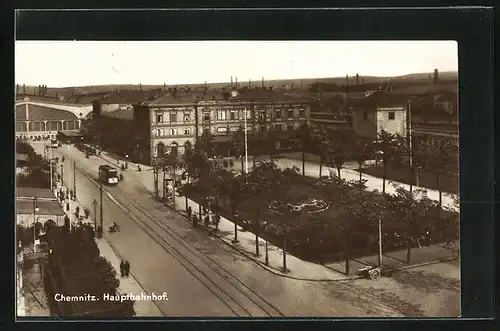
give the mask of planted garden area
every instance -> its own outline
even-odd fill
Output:
[[[234,221],[241,226],[255,233],[279,247],[286,245],[287,251],[304,260],[323,263],[337,261],[346,257],[346,251],[353,258],[376,253],[378,248],[378,220],[382,221],[384,252],[412,248],[433,243],[451,241],[458,238],[458,214],[441,208],[437,203],[425,197],[423,192],[417,191],[409,192],[399,188],[394,196],[365,191],[363,183],[357,181],[347,182],[333,173],[329,177],[319,180],[299,175],[298,169],[279,169],[273,162],[259,162],[248,175],[235,175],[223,168],[218,167],[216,162],[202,161],[198,154],[197,159],[198,168],[191,167],[191,175],[194,180],[183,187],[183,193],[208,208],[206,197],[211,197],[210,210]]]

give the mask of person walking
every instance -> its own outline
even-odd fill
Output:
[[[125,276],[128,277],[130,273],[130,264],[128,260],[125,260],[124,266]]]
[[[192,209],[191,206],[188,206],[187,211],[187,217],[189,221],[191,218],[192,213]]]
[[[120,265],[120,273],[121,277],[124,277],[125,275],[125,261],[123,260],[121,260]]]

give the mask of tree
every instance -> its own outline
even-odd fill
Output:
[[[312,132],[310,127],[305,124],[300,127],[297,133],[290,138],[289,141],[293,148],[300,148],[302,156],[302,175],[305,176],[305,154],[308,148],[310,147],[312,138]]]
[[[319,172],[319,179],[322,175],[322,170],[323,164],[326,158],[331,152],[331,137],[328,131],[322,128],[316,128],[312,133],[312,144],[314,148],[319,155],[320,159]]]
[[[349,150],[352,145],[352,141],[354,138],[347,133],[349,132],[345,131],[336,130],[331,133],[332,138],[331,139],[331,146],[328,151],[328,153],[331,159],[331,163],[335,164],[337,171],[338,177],[341,177],[341,170],[344,163],[349,154]]]
[[[395,184],[396,194],[387,197],[393,214],[393,217],[398,220],[403,220],[402,224],[406,224],[407,259],[407,263],[409,263],[411,259],[411,248],[415,242],[420,246],[419,238],[423,230],[429,228],[431,224],[432,210],[433,210],[434,202],[426,196],[426,191],[421,189],[410,191],[403,188]]]
[[[440,177],[443,171],[449,163],[452,157],[450,151],[451,144],[449,141],[439,140],[429,135],[425,140],[421,141],[416,152],[418,161],[421,168],[426,169],[432,172],[436,175],[436,187],[439,193],[439,202],[438,207],[440,211],[442,208],[442,190],[440,184]]]
[[[401,150],[402,142],[402,138],[398,135],[392,134],[384,130],[378,133],[378,138],[375,143],[377,151],[381,156],[383,164],[383,188],[382,193],[385,194],[386,183],[387,173],[387,169],[389,162],[399,155]]]
[[[243,175],[244,171],[244,162],[245,148],[245,132],[243,126],[240,125],[240,126],[237,131],[232,134],[232,148],[235,152],[240,158],[241,162],[241,172]]]
[[[215,156],[215,145],[213,141],[213,135],[209,132],[211,131],[204,131],[202,135],[200,137],[198,143],[194,147],[200,149],[206,153],[209,158]]]
[[[359,181],[362,182],[362,167],[364,162],[372,158],[373,154],[373,144],[366,140],[357,139],[352,146],[352,155],[354,159],[357,163],[359,168],[358,167],[359,173]]]

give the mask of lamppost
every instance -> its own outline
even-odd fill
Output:
[[[98,229],[97,228],[97,212],[96,214],[97,205],[98,203],[96,199],[94,199],[92,203],[94,210],[93,217],[94,215],[94,230]]]
[[[37,197],[33,197],[33,237],[34,235],[33,242],[33,249],[35,253],[36,251],[36,212],[39,211]]]
[[[64,184],[64,165],[62,164],[60,165],[61,173],[61,184],[65,185]]]

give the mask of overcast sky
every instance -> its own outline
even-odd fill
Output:
[[[237,77],[239,82],[258,81],[265,79],[339,77],[358,73],[362,76],[394,76],[412,73],[431,72],[436,68],[442,71],[458,71],[458,47],[455,41],[286,41],[65,41],[17,41],[15,45],[15,83],[38,86],[42,84],[52,87],[57,87],[114,84],[186,84],[228,82],[231,76]]]

